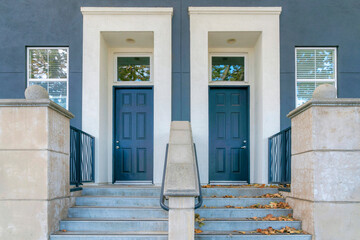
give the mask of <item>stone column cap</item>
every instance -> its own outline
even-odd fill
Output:
[[[0,107],[48,107],[56,111],[61,114],[70,119],[74,118],[74,115],[69,111],[65,109],[59,105],[48,99],[0,99]]]
[[[198,178],[196,159],[192,136],[191,125],[189,121],[173,121],[171,124],[169,145],[168,146],[167,163],[165,171],[164,186],[164,196],[181,197],[195,197],[200,195],[199,183]]]
[[[360,98],[341,98],[333,99],[329,98],[327,99],[313,99],[307,102],[293,110],[286,116],[289,118],[293,118],[303,112],[312,107],[360,107]]]

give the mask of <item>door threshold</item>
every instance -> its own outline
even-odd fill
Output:
[[[249,183],[246,181],[210,181],[210,185],[246,185]]]
[[[115,181],[114,184],[121,185],[153,185],[152,181]]]

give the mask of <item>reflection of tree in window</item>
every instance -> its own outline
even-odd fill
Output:
[[[117,72],[118,76],[117,77],[117,81],[150,81],[150,57],[118,57],[117,62],[117,67],[118,65]]]
[[[212,57],[212,81],[244,81],[245,79],[245,70],[244,57]]]
[[[67,49],[30,49],[30,62],[31,66],[30,73],[30,78],[37,79],[56,79],[67,78]]]

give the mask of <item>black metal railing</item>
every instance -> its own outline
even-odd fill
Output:
[[[268,138],[269,146],[268,144],[269,150],[269,183],[278,184],[291,184],[291,128],[289,127],[272,136]]]
[[[87,133],[83,131],[71,126],[70,129],[70,184],[79,187],[82,183],[87,182],[94,182],[94,164],[95,138]]]
[[[165,159],[164,166],[163,175],[163,179],[161,188],[160,199],[160,204],[161,208],[167,211],[169,211],[169,207],[166,205],[165,200],[166,202],[166,198],[164,195],[164,185],[165,177],[167,162],[168,150],[169,144],[167,144],[166,149]],[[199,189],[199,196],[195,197],[197,198],[197,203],[196,203],[194,208],[196,209],[201,207],[203,202],[202,192],[200,179],[198,163],[195,143],[193,144],[194,148],[196,164],[198,181]]]

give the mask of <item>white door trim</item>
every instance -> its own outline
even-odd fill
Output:
[[[83,16],[83,51],[82,114],[82,126],[83,130],[95,136],[95,183],[112,183],[112,94],[113,82],[112,73],[109,73],[109,65],[113,65],[110,54],[113,49],[109,48],[101,32],[121,32],[136,31],[143,32],[150,31],[154,33],[153,63],[154,107],[154,141],[153,162],[154,166],[153,179],[154,184],[161,185],[162,172],[164,161],[164,155],[169,136],[171,117],[171,94],[172,65],[171,46],[172,48],[171,38],[172,18],[173,8],[133,8],[101,7],[85,7],[81,9]]]
[[[267,138],[280,130],[280,50],[279,21],[281,7],[189,7],[190,23],[190,55],[191,119],[194,141],[197,145],[200,174],[202,183],[208,183],[209,179],[209,127],[208,116],[209,98],[208,94],[209,82],[209,59],[208,36],[210,32],[242,32],[257,31],[261,33],[252,51],[254,57],[253,76],[249,76],[250,94],[250,182],[267,183],[268,179]]]

